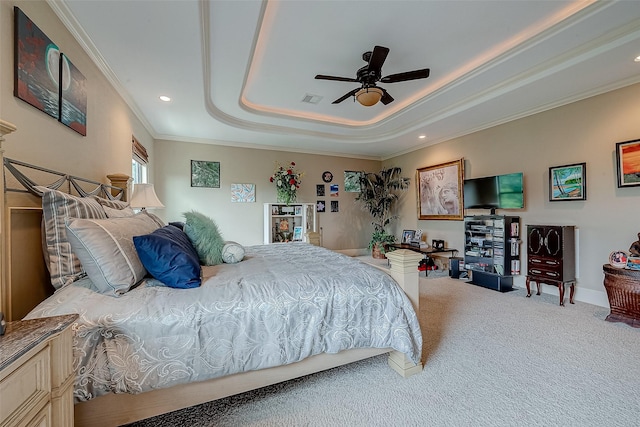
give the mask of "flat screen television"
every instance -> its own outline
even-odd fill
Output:
[[[524,208],[524,200],[523,173],[508,174],[464,180],[463,188],[464,196],[464,209],[520,209]]]

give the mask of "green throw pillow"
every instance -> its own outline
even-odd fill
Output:
[[[222,251],[225,243],[215,222],[207,216],[195,211],[183,213],[186,219],[184,227],[184,231],[192,242],[197,252],[202,265],[217,265],[223,263]]]

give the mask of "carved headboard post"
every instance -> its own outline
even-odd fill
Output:
[[[5,216],[7,213],[6,209],[5,196],[4,169],[4,152],[3,143],[5,139],[4,135],[14,132],[17,129],[15,125],[0,119],[0,207],[0,311],[4,312],[8,312],[6,293],[6,286],[8,286],[7,268],[8,256],[7,230],[5,228],[7,222]]]
[[[124,189],[124,193],[121,201],[129,201],[131,198],[131,193],[132,189],[130,187],[130,183],[132,182],[132,178],[125,174],[116,173],[116,174],[107,175],[107,177],[110,181],[110,185]],[[112,190],[112,195],[114,195],[116,190]]]

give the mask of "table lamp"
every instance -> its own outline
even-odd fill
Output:
[[[164,205],[160,201],[157,196],[155,192],[153,184],[139,183],[135,183],[133,193],[130,203],[130,207],[135,208],[139,208],[143,210],[147,208],[164,208]]]

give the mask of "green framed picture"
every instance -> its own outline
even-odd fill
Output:
[[[220,162],[191,160],[191,187],[220,188]]]

